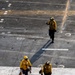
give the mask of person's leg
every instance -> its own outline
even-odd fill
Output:
[[[54,43],[54,36],[52,36],[52,43]]]
[[[23,74],[26,75],[28,75],[28,71],[27,70],[23,70]]]
[[[53,30],[52,32],[52,43],[54,43],[54,36],[55,32]]]
[[[49,31],[49,36],[51,40],[52,38],[52,33],[50,29]]]
[[[28,71],[27,70],[25,75],[28,75]]]
[[[48,73],[48,75],[51,75],[51,73]]]
[[[46,73],[48,74],[43,74],[46,75],[51,75],[51,73]]]
[[[47,75],[51,75],[51,73],[46,73],[48,74],[44,74]]]

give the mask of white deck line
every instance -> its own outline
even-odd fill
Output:
[[[63,17],[61,26],[60,31],[60,33],[63,33],[63,31],[65,28],[65,23],[67,19],[69,7],[70,5],[70,0],[67,0],[66,7],[64,12],[64,16]]]
[[[42,48],[42,50],[51,50],[62,51],[68,51],[70,49],[60,49],[48,48]]]

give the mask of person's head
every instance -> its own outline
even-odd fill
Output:
[[[50,63],[50,61],[48,61],[44,64],[49,65]]]
[[[50,21],[53,21],[54,19],[54,17],[52,17],[51,16]]]
[[[27,60],[28,60],[28,56],[24,56],[24,59]]]

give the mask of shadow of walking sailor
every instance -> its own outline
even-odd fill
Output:
[[[45,50],[42,50],[42,48],[48,48],[49,45],[50,47],[51,41],[49,39],[46,44],[37,52],[34,54],[30,60],[32,64],[37,60],[39,59],[41,55]]]

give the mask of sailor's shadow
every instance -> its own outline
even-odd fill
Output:
[[[37,60],[39,59],[41,55],[45,50],[41,50],[44,48],[49,48],[47,47],[51,45],[51,41],[49,39],[46,44],[37,52],[34,54],[30,60],[32,64]]]

